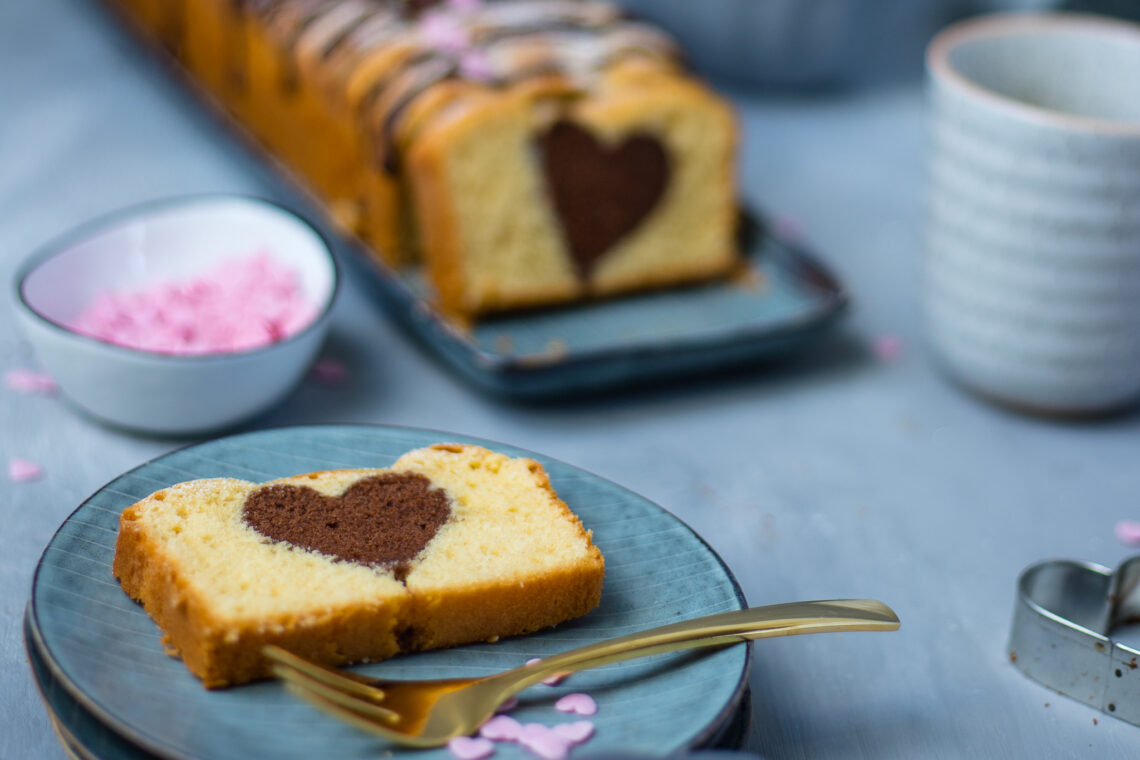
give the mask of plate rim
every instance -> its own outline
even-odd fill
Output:
[[[68,757],[74,760],[109,760],[88,747],[76,734],[73,727],[60,713],[47,693],[49,683],[42,679],[35,663],[39,663],[53,683],[70,698],[76,701],[77,707],[102,729],[138,751],[141,755],[153,757],[152,753],[134,743],[128,738],[118,733],[78,702],[55,675],[42,643],[42,636],[30,613],[30,598],[25,608],[21,629],[31,677],[55,735]]]
[[[727,579],[740,610],[748,605],[739,581],[723,559],[698,532],[666,508],[626,487],[575,465],[519,446],[471,435],[420,427],[371,423],[311,423],[246,431],[187,443],[151,458],[117,475],[89,494],[63,520],[46,543],[33,572],[30,595],[25,612],[32,631],[38,635],[33,641],[46,667],[59,686],[100,723],[137,747],[167,760],[198,760],[156,740],[106,711],[94,697],[88,694],[69,676],[56,659],[44,639],[36,608],[36,591],[47,553],[67,524],[96,496],[117,480],[163,459],[198,446],[226,439],[298,430],[348,428],[359,430],[385,430],[435,434],[480,442],[492,446],[500,446],[584,473],[655,507],[674,520],[692,535],[717,563]],[[730,721],[748,689],[753,662],[753,652],[750,642],[743,642],[745,658],[732,693],[712,720],[699,731],[685,747],[690,750],[700,748],[716,738],[718,732]]]

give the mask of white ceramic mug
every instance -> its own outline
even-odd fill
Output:
[[[1069,14],[1006,14],[974,18],[945,29],[931,43],[927,55],[931,134],[929,214],[927,222],[925,304],[929,339],[938,357],[951,374],[982,395],[1026,409],[1063,414],[1099,413],[1123,407],[1140,398],[1140,25],[1098,17]]]

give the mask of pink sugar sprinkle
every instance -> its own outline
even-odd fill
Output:
[[[470,43],[468,32],[453,16],[445,12],[436,12],[425,13],[419,22],[418,29],[423,41],[429,46],[444,52],[459,53],[467,49]]]
[[[103,291],[70,326],[76,331],[116,345],[164,354],[193,355],[246,351],[270,345],[299,332],[317,317],[317,310],[304,299],[297,273],[263,251],[248,257],[228,260],[186,281],[157,283],[137,291]]]
[[[552,729],[555,734],[575,745],[583,743],[591,738],[594,734],[596,730],[594,723],[586,720],[554,725]]]
[[[590,716],[596,714],[597,710],[597,705],[594,699],[585,693],[574,693],[563,696],[555,704],[555,709],[562,712],[573,713],[584,716]]]
[[[483,51],[472,49],[463,53],[459,60],[459,73],[464,78],[480,82],[489,82],[495,78],[495,74],[489,58]]]
[[[487,721],[480,727],[479,734],[484,738],[495,741],[517,741],[521,732],[521,724],[515,718],[505,715],[496,715]]]
[[[877,338],[874,343],[874,352],[877,358],[883,361],[891,361],[901,356],[903,349],[903,345],[901,341],[898,337],[890,335],[885,335]]]
[[[447,744],[450,754],[458,760],[483,760],[494,754],[495,750],[493,743],[488,738],[460,736],[452,739]]]
[[[563,682],[568,676],[568,674],[556,674],[543,680],[542,683],[549,686],[556,686]],[[530,665],[538,663],[542,661],[541,658],[532,658],[526,661],[526,665]]]
[[[58,386],[52,377],[44,372],[20,368],[8,370],[4,375],[4,383],[7,388],[26,394],[53,395],[57,392]]]
[[[571,745],[570,741],[560,736],[547,726],[536,723],[523,724],[518,740],[519,744],[544,760],[564,760],[568,756]]]
[[[43,469],[37,464],[28,460],[20,458],[11,458],[8,464],[8,473],[10,481],[16,483],[22,483],[40,479],[43,475]]]
[[[775,218],[772,224],[775,236],[789,242],[798,242],[803,238],[802,226],[795,218],[781,216]]]
[[[344,364],[337,360],[329,358],[318,360],[313,366],[311,372],[312,378],[323,384],[332,386],[342,384],[347,377],[348,373],[347,369]]]
[[[1126,520],[1121,520],[1116,523],[1114,530],[1116,536],[1119,541],[1128,545],[1140,545],[1140,521]]]
[[[518,706],[519,702],[518,698],[514,696],[508,698],[501,704],[497,710],[497,713],[506,713]]]

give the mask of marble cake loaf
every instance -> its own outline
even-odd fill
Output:
[[[682,70],[674,44],[654,28],[623,18],[611,4],[579,0],[118,0],[260,140],[323,197],[334,217],[394,266],[423,261],[445,311],[468,317],[505,309],[546,305],[707,279],[728,273],[735,264],[735,119],[727,104]]]
[[[443,444],[406,453],[389,469],[316,472],[261,484],[231,479],[195,480],[165,488],[126,509],[122,514],[112,570],[127,594],[141,603],[162,630],[164,646],[210,689],[238,684],[271,674],[261,648],[271,643],[315,661],[334,665],[527,633],[588,613],[600,602],[605,561],[579,520],[553,491],[543,467],[531,459],[509,457],[476,446]]]

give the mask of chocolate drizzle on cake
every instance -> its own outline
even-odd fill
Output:
[[[581,278],[588,281],[598,261],[621,239],[633,231],[656,206],[666,191],[671,171],[669,157],[661,142],[651,136],[635,134],[616,146],[603,145],[584,129],[570,121],[557,122],[538,139],[539,153],[548,188],[565,237]]]
[[[343,83],[391,45],[408,51],[393,57],[390,65],[369,70],[359,107],[367,123],[379,126],[378,163],[394,174],[398,173],[400,121],[414,101],[441,83],[460,79],[476,87],[501,87],[533,77],[561,74],[569,84],[586,91],[597,73],[622,58],[636,56],[676,60],[679,52],[671,40],[653,28],[623,18],[612,5],[584,0],[448,0],[245,0],[248,9],[281,44],[281,92],[292,95],[297,89],[299,62],[304,58],[324,63],[327,75],[342,81],[323,80],[331,93],[343,92]]]
[[[357,481],[340,496],[328,497],[309,487],[274,485],[261,488],[248,495],[242,511],[244,522],[261,535],[346,561],[368,566],[390,568],[402,582],[413,561],[451,516],[450,499],[444,490],[433,487],[429,478],[413,473],[386,473]]]

